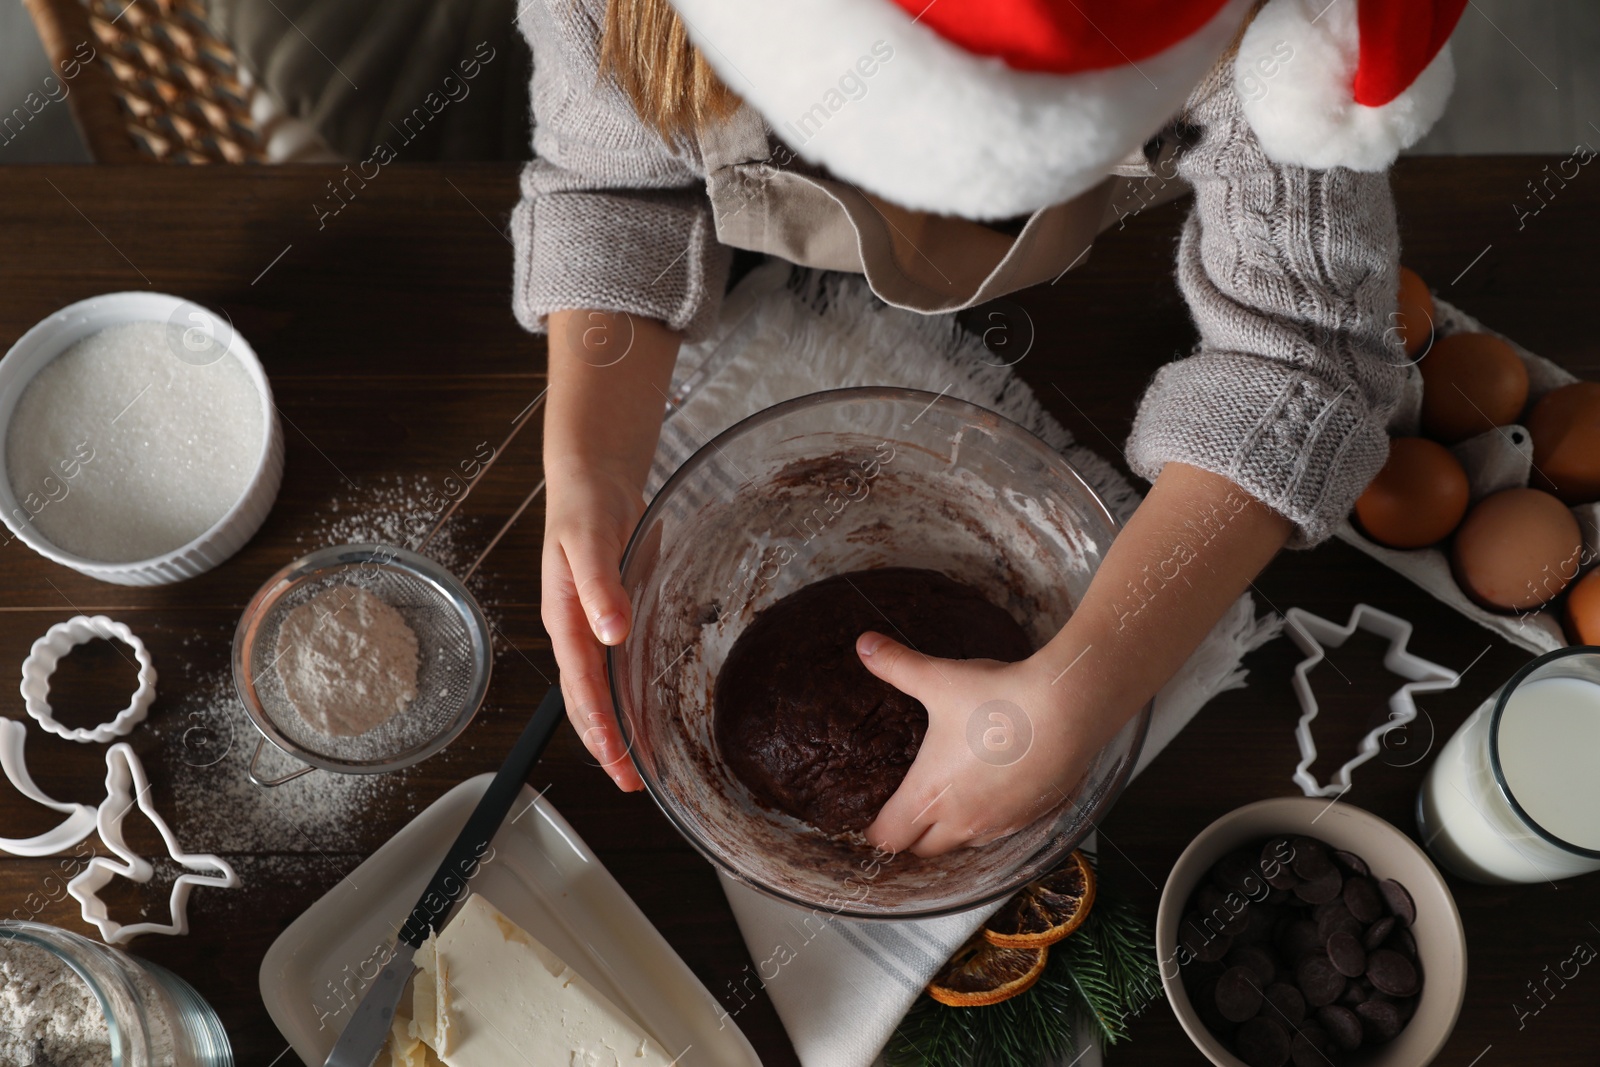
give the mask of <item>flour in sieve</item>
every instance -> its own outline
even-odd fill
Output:
[[[308,725],[326,736],[354,737],[375,729],[405,709],[417,695],[418,638],[398,610],[364,588],[351,585],[326,590],[288,612],[278,635],[275,664],[288,698]]]
[[[48,1064],[54,1067],[101,1067],[112,1062],[109,1031],[98,1002],[85,982],[51,951],[17,940],[0,938],[0,1065]]]

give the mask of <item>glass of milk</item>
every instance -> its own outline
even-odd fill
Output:
[[[1486,883],[1529,883],[1551,881],[1600,869],[1600,646],[1578,646],[1556,650],[1530,662],[1471,715],[1439,753],[1419,793],[1417,818],[1424,844],[1438,864],[1471,881]]]

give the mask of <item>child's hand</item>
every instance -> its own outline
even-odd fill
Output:
[[[865,833],[870,843],[887,851],[932,856],[966,845],[981,845],[1019,830],[1069,796],[1092,757],[1104,743],[1081,726],[1068,702],[1070,690],[1051,687],[1052,674],[1037,657],[1011,664],[990,660],[950,660],[925,656],[881,634],[867,632],[858,639],[857,651],[868,671],[923,703],[930,717],[924,741],[907,776]]]
[[[592,473],[571,479],[552,479],[549,484],[542,566],[542,616],[560,672],[560,682],[570,721],[589,752],[621,789],[632,791],[644,788],[621,739],[610,694],[602,645],[619,645],[631,628],[630,603],[620,583],[619,567],[624,547],[643,509],[640,491],[621,478]]]

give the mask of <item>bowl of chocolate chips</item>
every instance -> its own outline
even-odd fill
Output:
[[[1155,935],[1164,988],[1180,1024],[1217,1067],[1420,1067],[1436,1057],[1455,1025],[1466,987],[1466,948],[1462,923],[1447,885],[1424,851],[1393,825],[1350,804],[1318,798],[1288,797],[1257,802],[1224,815],[1201,832],[1176,861],[1161,896]]]

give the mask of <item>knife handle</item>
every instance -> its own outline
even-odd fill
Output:
[[[507,756],[401,929],[400,940],[417,949],[466,891],[468,885],[536,762],[566,713],[559,685],[551,687]]]

